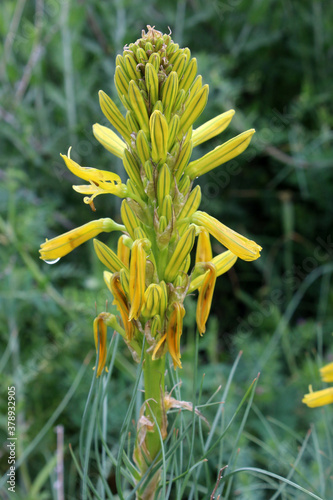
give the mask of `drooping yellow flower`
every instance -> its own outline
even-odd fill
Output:
[[[210,234],[214,237],[234,254],[243,260],[248,261],[255,260],[260,257],[261,246],[234,231],[223,224],[213,217],[204,212],[198,211],[192,215],[191,219],[194,223],[202,226],[208,230]]]
[[[197,324],[200,335],[204,334],[206,330],[206,323],[209,316],[215,285],[217,276],[217,272],[215,266],[211,263],[205,263],[204,265],[207,270],[205,277],[199,291],[198,302],[197,300],[196,320]]]
[[[46,242],[41,245],[40,254],[41,259],[48,261],[52,261],[60,258],[66,255],[83,243],[93,238],[102,232],[110,232],[114,230],[121,230],[123,227],[114,222],[113,219],[105,218],[103,219],[95,220],[81,226],[65,233],[50,240],[46,240]]]
[[[102,373],[105,366],[107,354],[107,327],[105,321],[105,315],[109,316],[108,313],[101,313],[95,319],[93,324],[94,332],[94,336],[96,351],[97,356],[98,354],[98,361],[97,372],[96,376],[99,377]],[[107,367],[105,371],[108,371]]]
[[[182,367],[180,359],[181,358],[180,349],[180,338],[182,334],[183,318],[185,314],[185,310],[182,304],[178,302],[171,305],[171,311],[166,330],[166,339],[168,347],[169,352],[173,360],[174,367],[178,366],[180,368]]]

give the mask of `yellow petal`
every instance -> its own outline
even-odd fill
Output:
[[[322,406],[333,403],[333,388],[328,388],[323,390],[312,392],[310,389],[310,393],[306,394],[302,400],[302,402],[306,404],[308,407],[313,408]]]
[[[60,155],[64,160],[67,167],[74,175],[89,182],[93,182],[98,186],[102,183],[108,183],[109,186],[114,185],[121,184],[121,179],[118,175],[111,172],[101,170],[93,168],[85,167],[81,166],[70,158],[71,147],[68,152],[68,156]]]
[[[126,147],[126,144],[110,129],[106,127],[99,124],[93,124],[93,133],[96,139],[109,151],[117,157],[122,158]]]
[[[109,313],[101,313],[94,321],[94,338],[95,342],[96,352],[98,356],[97,377],[100,376],[105,366],[107,354],[107,348],[106,344],[107,338],[107,327],[104,320],[104,315]]]
[[[198,329],[201,336],[206,330],[206,323],[209,316],[215,286],[217,275],[215,266],[211,263],[206,263],[205,266],[207,269],[203,283],[200,289],[198,299],[196,313],[196,320]]]
[[[333,382],[333,362],[331,362],[320,369],[320,371],[321,377],[324,382]]]

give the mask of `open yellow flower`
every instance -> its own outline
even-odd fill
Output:
[[[332,387],[317,391],[313,391],[311,384],[309,387],[309,393],[305,395],[302,401],[304,403],[311,408],[323,406],[328,404],[333,403],[333,387]],[[321,377],[324,382],[333,382],[333,364],[332,362],[320,368],[320,373]]]

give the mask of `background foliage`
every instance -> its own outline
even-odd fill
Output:
[[[207,333],[199,342],[198,381],[205,374],[203,393],[206,401],[221,384],[223,389],[239,350],[244,351],[232,382],[225,411],[231,416],[252,380],[261,372],[253,403],[240,439],[237,466],[260,467],[285,477],[293,470],[294,480],[323,498],[332,498],[332,452],[328,429],[332,425],[331,408],[308,410],[300,401],[310,382],[319,390],[318,367],[332,359],[332,214],[333,206],[332,83],[333,3],[324,0],[296,2],[233,0],[171,0],[167,2],[118,0],[114,2],[55,0],[3,0],[0,13],[1,55],[0,259],[1,263],[0,300],[1,437],[0,468],[4,475],[7,463],[6,386],[16,385],[19,433],[18,457],[21,462],[17,498],[55,498],[53,459],[56,448],[55,425],[62,424],[65,430],[66,498],[77,498],[78,477],[67,444],[77,447],[82,416],[90,383],[94,356],[91,319],[111,302],[102,280],[102,268],[88,243],[52,267],[37,260],[39,243],[96,217],[71,188],[74,179],[58,156],[71,146],[81,164],[122,172],[120,162],[100,147],[91,134],[91,124],[103,121],[96,92],[101,88],[117,100],[113,83],[115,57],[125,44],[137,39],[147,23],[166,33],[170,25],[174,41],[189,48],[198,60],[199,72],[210,86],[209,103],[198,124],[232,107],[237,111],[228,132],[197,149],[198,156],[239,132],[255,126],[257,131],[249,149],[240,157],[201,178],[203,209],[264,246],[262,258],[251,264],[240,262],[226,276],[218,280],[213,309]],[[108,442],[114,448],[133,387],[136,371],[125,345],[119,345],[115,368],[109,390],[110,420]],[[195,301],[188,297],[183,344],[183,396],[191,399],[195,337]],[[223,493],[223,498],[274,498],[273,485],[244,472]],[[228,463],[238,424],[226,440],[222,459],[209,462],[211,493],[220,467]],[[96,205],[98,216],[118,217],[119,201],[111,197],[100,197]],[[302,493],[285,489],[280,498],[304,498]],[[312,430],[298,462],[297,454],[310,426]],[[108,479],[115,493],[112,472]],[[1,493],[7,499],[3,482]]]

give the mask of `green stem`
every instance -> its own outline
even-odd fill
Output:
[[[153,423],[154,420],[150,413],[153,413],[163,436],[164,431],[163,426],[165,424],[164,400],[165,388],[164,376],[165,368],[165,356],[154,361],[153,362],[151,352],[145,354],[143,369],[144,378],[145,398],[149,405],[146,406],[146,415]],[[161,444],[158,430],[156,428],[151,432],[147,432],[146,439],[146,445],[149,452],[151,461],[154,459],[161,449]]]

